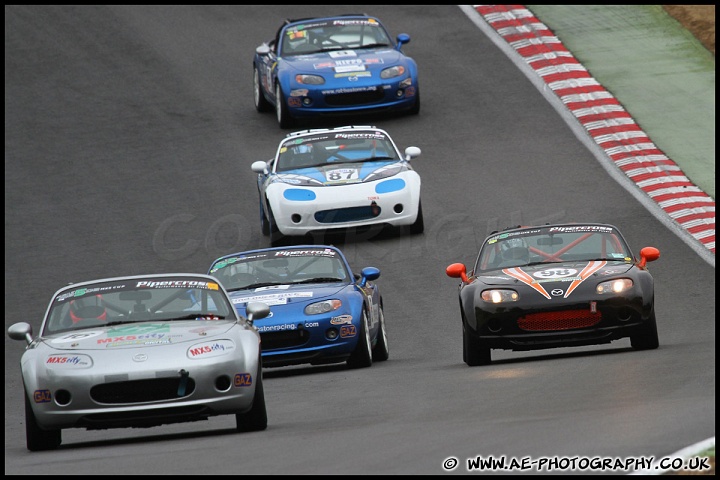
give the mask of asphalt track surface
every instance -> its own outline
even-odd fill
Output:
[[[415,237],[382,236],[335,239],[355,268],[379,266],[390,340],[391,360],[360,371],[337,367],[268,369],[265,382],[269,419],[267,432],[236,434],[230,417],[147,430],[65,431],[58,451],[35,454],[26,451],[19,361],[23,346],[5,337],[5,474],[443,474],[443,461],[454,456],[461,464],[452,473],[466,473],[465,458],[664,457],[715,434],[715,265],[613,178],[581,137],[505,51],[457,6],[359,6],[333,7],[333,12],[366,11],[381,17],[392,34],[407,32],[413,39],[405,49],[421,65],[422,111],[418,117],[361,118],[354,122],[385,127],[402,147],[416,144],[424,153],[414,163],[422,177],[426,233]],[[273,36],[281,18],[326,14],[327,6],[243,6],[5,6],[5,110],[6,326],[25,319],[37,329],[51,294],[66,282],[126,274],[172,271],[205,271],[213,259],[228,252],[267,246],[267,239],[260,234],[251,162],[270,157],[282,135],[272,115],[259,115],[252,106],[250,66],[254,47]],[[470,263],[487,232],[510,225],[554,221],[599,221],[619,225],[635,252],[647,244],[660,248],[662,258],[650,266],[655,279],[661,348],[647,352],[633,352],[627,340],[601,346],[524,353],[494,351],[490,367],[470,368],[463,363],[455,281],[444,276],[445,266],[456,261]]]

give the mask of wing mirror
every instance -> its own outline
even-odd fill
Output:
[[[269,172],[267,163],[263,161],[255,161],[251,166],[252,171],[259,174],[267,175]]]
[[[359,286],[361,287],[365,287],[368,281],[372,281],[377,279],[380,275],[380,270],[374,267],[364,267],[361,272],[361,276]]]
[[[246,316],[249,323],[251,324],[255,321],[253,320],[265,318],[270,314],[270,307],[266,304],[262,302],[248,302],[246,309]]]
[[[640,252],[641,259],[638,263],[637,266],[641,268],[645,268],[647,262],[651,262],[656,260],[660,257],[660,253],[658,249],[654,247],[643,247]]]
[[[412,146],[405,148],[405,157],[406,161],[409,161],[414,158],[418,157],[421,153],[421,149],[417,147],[413,146]]]
[[[12,325],[8,328],[8,335],[11,339],[16,340],[25,341],[29,344],[33,342],[32,333],[33,330],[31,325],[25,322],[19,322]]]
[[[460,263],[455,263],[450,265],[446,269],[446,273],[449,277],[454,278],[460,278],[464,283],[468,284],[468,278],[466,272],[466,268],[464,264]]]
[[[410,37],[407,33],[402,33],[397,35],[397,44],[396,48],[399,52],[400,51],[402,47],[402,45],[406,44],[410,42]]]

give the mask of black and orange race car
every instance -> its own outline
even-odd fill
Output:
[[[491,364],[491,349],[524,351],[550,348],[602,344],[629,337],[631,345],[636,350],[655,349],[659,344],[654,305],[654,281],[646,264],[659,258],[660,251],[652,246],[641,249],[639,259],[635,257],[618,229],[612,225],[596,223],[573,223],[513,228],[493,233],[484,240],[472,270],[468,272],[464,263],[455,263],[447,267],[446,275],[462,280],[458,290],[463,332],[463,360],[470,366]]]

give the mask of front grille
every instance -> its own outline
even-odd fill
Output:
[[[383,88],[375,88],[374,90],[325,95],[325,101],[328,106],[346,106],[370,104],[382,101],[385,98],[385,94]]]
[[[191,395],[196,387],[193,378],[186,377],[184,388],[180,389],[181,376],[174,378],[163,378],[127,381],[109,383],[97,385],[91,388],[90,393],[92,399],[98,403],[111,404],[120,404],[143,403],[181,398]],[[179,390],[183,390],[183,395],[179,395]]]
[[[320,223],[339,223],[365,220],[374,218],[380,215],[381,209],[377,206],[369,206],[350,207],[339,209],[335,209],[319,211],[314,214],[315,220]]]
[[[544,312],[529,314],[519,318],[517,323],[520,328],[527,331],[554,331],[590,327],[595,325],[602,320],[602,315],[600,312],[592,313],[588,310],[568,310],[566,311]]]
[[[301,329],[293,330],[274,332],[265,332],[261,333],[261,345],[263,350],[270,350],[274,349],[298,347],[304,345],[308,340],[310,336],[309,330]]]

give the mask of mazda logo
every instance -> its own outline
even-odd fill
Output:
[[[554,296],[562,296],[564,292],[563,291],[562,289],[554,289],[551,291],[551,295]]]

